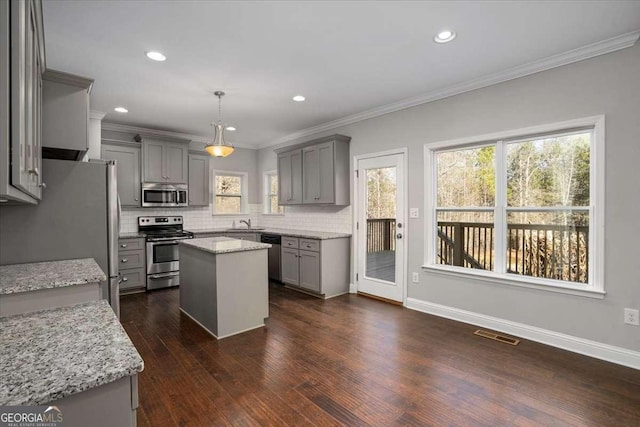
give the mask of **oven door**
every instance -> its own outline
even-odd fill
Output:
[[[146,256],[147,260],[147,275],[174,272],[179,271],[179,246],[177,241],[170,240],[172,241],[147,242],[147,252]]]
[[[156,207],[177,206],[178,202],[178,193],[175,189],[147,188],[142,189],[142,207]]]

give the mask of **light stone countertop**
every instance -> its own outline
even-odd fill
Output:
[[[285,236],[323,240],[343,238],[347,238],[351,237],[351,234],[303,230],[283,229],[273,228],[255,229],[239,228],[233,229],[215,228],[213,229],[189,229],[187,230],[197,234],[200,233],[248,233],[275,234]]]
[[[146,236],[145,233],[139,232],[123,232],[119,234],[119,239],[124,239],[139,238],[143,238]]]
[[[144,362],[105,299],[76,305],[0,318],[0,340],[2,347],[0,354],[0,405],[40,405],[97,387],[140,372],[144,369]]]
[[[208,238],[199,238],[189,239],[178,241],[182,245],[188,246],[214,254],[219,254],[267,249],[272,245],[263,243],[236,239],[224,237],[210,237]]]
[[[106,276],[93,258],[85,258],[57,261],[6,265],[0,266],[0,294],[12,294],[46,289],[79,285],[102,282],[106,280]]]

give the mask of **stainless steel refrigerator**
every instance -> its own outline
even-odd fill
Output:
[[[50,261],[77,258],[94,258],[107,277],[107,281],[101,285],[103,298],[108,299],[115,312],[119,317],[119,291],[118,244],[120,212],[117,191],[116,164],[112,161],[102,161],[80,162],[44,159],[42,164],[43,181],[46,185],[40,203],[35,205],[0,206],[0,265],[31,262]]]

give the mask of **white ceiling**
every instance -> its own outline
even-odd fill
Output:
[[[211,135],[209,123],[217,119],[217,100],[211,92],[219,89],[228,92],[222,103],[224,121],[239,128],[227,138],[241,146],[262,146],[302,130],[408,98],[437,91],[640,29],[640,1],[549,1],[367,2],[227,2],[183,1],[70,1],[48,0],[43,2],[47,67],[95,78],[90,109],[107,112],[106,121],[161,129],[197,135]],[[440,45],[432,41],[434,34],[448,27],[459,35],[452,43]],[[162,51],[169,59],[163,63],[151,61],[143,54],[148,50]],[[299,104],[290,100],[294,94],[305,94],[307,101]],[[130,110],[125,116],[112,110],[121,104]]]

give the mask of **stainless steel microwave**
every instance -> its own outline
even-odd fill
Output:
[[[184,207],[188,206],[188,186],[185,184],[160,184],[146,183],[142,185],[142,207]]]

